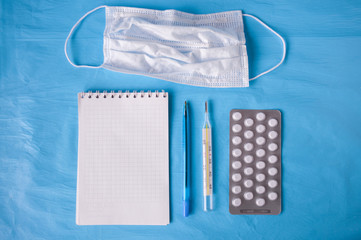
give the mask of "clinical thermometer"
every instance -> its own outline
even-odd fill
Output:
[[[209,211],[213,209],[213,176],[212,165],[213,161],[212,150],[212,138],[211,127],[209,119],[208,108],[208,104],[209,103],[205,102],[205,119],[202,130],[203,165],[203,190],[204,200],[203,207],[204,211]]]

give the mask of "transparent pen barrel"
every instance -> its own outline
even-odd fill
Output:
[[[212,147],[212,143],[211,128],[206,127],[202,129],[202,135],[203,157],[203,190],[204,200],[203,207],[204,211],[208,211],[213,209],[213,170],[212,166],[213,164]]]

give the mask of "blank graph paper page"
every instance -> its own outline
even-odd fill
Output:
[[[135,93],[78,93],[78,102],[79,131],[78,148],[78,166],[76,216],[76,224],[81,225],[164,225],[169,224],[169,165],[168,120],[168,93],[164,92],[139,92]]]

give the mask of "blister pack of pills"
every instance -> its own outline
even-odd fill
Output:
[[[231,214],[253,214],[276,215],[281,212],[281,113],[277,110],[243,110],[235,109],[230,112],[230,140],[229,144],[230,148],[229,163],[229,210]]]

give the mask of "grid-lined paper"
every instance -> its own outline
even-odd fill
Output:
[[[135,98],[133,93],[127,97],[124,93],[120,99],[117,93],[112,99],[111,94],[91,94],[78,94],[79,125],[78,170],[76,224],[81,225],[164,225],[169,223],[169,174],[168,131],[168,93],[160,93],[158,97],[154,92],[150,97],[146,93],[143,98],[138,92]]]

